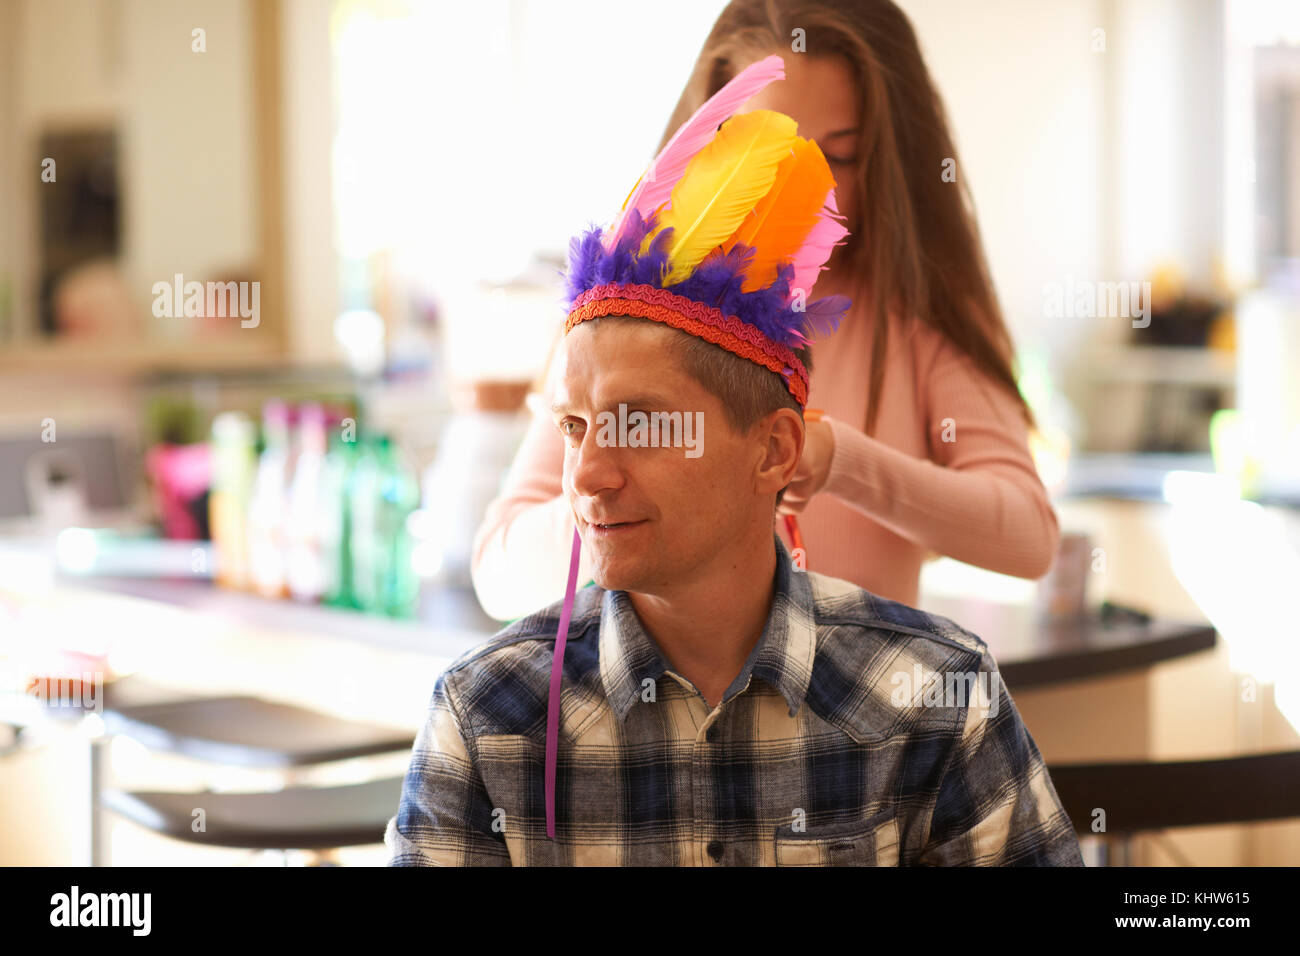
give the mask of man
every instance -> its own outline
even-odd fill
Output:
[[[554,390],[556,424],[568,438],[564,483],[585,540],[594,549],[596,586],[578,592],[565,661],[557,803],[558,840],[548,840],[542,822],[542,735],[559,604],[517,622],[452,665],[437,681],[428,723],[420,731],[399,810],[386,835],[394,865],[668,865],[991,864],[1082,865],[1078,845],[1037,750],[1003,685],[985,643],[950,622],[877,597],[842,581],[799,570],[772,529],[777,496],[794,475],[805,427],[774,375],[674,329],[639,319],[602,319],[576,327],[562,345]],[[680,448],[605,447],[595,439],[597,415],[626,409],[699,410],[705,423],[705,454],[689,459]],[[928,705],[914,677],[918,670],[971,689],[965,701]],[[776,405],[746,429],[728,412],[746,403],[730,393],[765,394]]]
[[[779,56],[749,67],[700,109],[660,154],[609,231],[594,230],[570,248],[571,309],[548,387],[555,424],[567,441],[563,482],[581,544],[591,548],[595,586],[572,592],[579,546],[575,544],[567,599],[521,620],[458,660],[437,680],[427,721],[418,734],[400,805],[385,834],[394,865],[1083,865],[1078,844],[1041,760],[982,641],[954,624],[810,571],[774,534],[775,509],[800,464],[807,430],[803,412],[808,390],[809,333],[834,326],[843,302],[805,302],[792,279],[815,274],[844,230],[763,232],[763,222],[831,222],[833,203],[825,161],[784,116],[758,110],[717,125],[729,107],[780,74]],[[685,423],[703,423],[684,448]]]

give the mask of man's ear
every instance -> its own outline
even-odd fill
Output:
[[[761,419],[758,425],[758,439],[761,445],[761,456],[755,475],[756,491],[761,494],[775,494],[793,480],[806,438],[806,427],[798,413],[788,408],[781,408]]]

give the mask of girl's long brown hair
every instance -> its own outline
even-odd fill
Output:
[[[945,160],[958,161],[942,102],[931,80],[909,19],[891,0],[732,0],[717,18],[666,128],[658,150],[693,112],[744,67],[773,52],[793,49],[795,29],[803,30],[801,55],[845,57],[860,93],[862,130],[858,148],[856,228],[843,247],[839,267],[849,273],[854,300],[870,297],[869,315],[874,317],[866,434],[876,427],[889,327],[886,315],[915,316],[940,330],[983,371],[1019,399],[1026,420],[1032,427],[1034,419],[1017,386],[1012,365],[1014,348],[991,282],[969,192],[957,164],[957,182],[944,181]]]

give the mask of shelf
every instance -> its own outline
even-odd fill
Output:
[[[1228,388],[1237,386],[1237,367],[1235,354],[1200,347],[1178,346],[1131,346],[1122,348],[1102,349],[1089,352],[1085,358],[1087,373],[1094,381],[1158,383],[1212,386]]]
[[[278,348],[270,348],[263,342],[236,343],[232,341],[213,338],[182,342],[142,342],[130,343],[90,340],[36,343],[0,347],[0,372],[99,372],[110,375],[134,374],[145,371],[195,371],[237,368],[268,368],[285,364],[286,358]]]

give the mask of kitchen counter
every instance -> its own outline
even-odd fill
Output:
[[[1143,623],[1103,622],[1096,611],[1079,620],[1050,621],[1039,617],[1034,606],[961,598],[931,598],[926,609],[950,618],[989,643],[1009,688],[1023,688],[1118,673],[1215,647],[1215,630],[1207,624],[1158,620]],[[140,598],[248,624],[329,637],[450,660],[485,641],[501,628],[483,613],[471,591],[444,589],[425,592],[417,620],[397,620],[341,609],[277,600],[217,588],[201,579],[70,578],[70,583],[112,594]]]
[[[1136,453],[1079,453],[1071,458],[1063,494],[1071,499],[1109,498],[1162,503],[1164,499],[1164,481],[1171,472],[1192,472],[1211,475],[1216,472],[1211,454]],[[1288,481],[1274,480],[1263,483],[1253,497],[1261,505],[1300,510],[1300,474]]]
[[[992,651],[1004,681],[1013,694],[1020,690],[1130,672],[1216,647],[1217,634],[1212,626],[1202,623],[1155,620],[1144,622],[1104,621],[1096,610],[1079,619],[1052,620],[1041,617],[1032,605],[998,603],[968,598],[929,598],[925,610],[945,616],[984,639]]]
[[[255,594],[221,588],[206,579],[80,576],[60,574],[57,579],[66,586],[151,601],[245,624],[364,643],[380,648],[452,659],[494,635],[502,626],[482,612],[471,590],[429,588],[424,591],[416,618],[397,619],[346,609],[294,601],[268,599]]]

